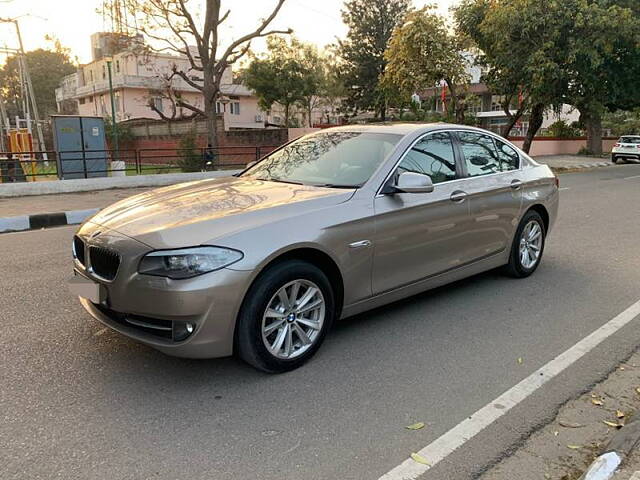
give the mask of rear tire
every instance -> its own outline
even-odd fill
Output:
[[[248,291],[241,308],[236,329],[236,352],[240,358],[257,369],[270,373],[281,373],[298,368],[311,358],[321,345],[334,320],[335,314],[335,295],[325,274],[316,266],[300,260],[288,260],[274,265],[263,272]]]
[[[505,268],[505,272],[509,275],[515,278],[524,278],[530,276],[538,267],[541,261],[544,250],[546,235],[545,224],[540,214],[533,210],[529,210],[523,217],[518,227],[512,244],[509,261]]]

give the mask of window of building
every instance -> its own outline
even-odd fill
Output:
[[[93,70],[91,70],[89,71],[90,77],[90,82],[93,83],[94,81],[94,74]]]
[[[102,68],[102,79],[106,79],[106,67],[103,63]]]
[[[85,103],[85,99],[86,98],[83,97],[79,98],[79,103],[80,105],[84,105]]]
[[[121,108],[121,97],[120,92],[115,92],[114,95],[115,110],[118,114],[120,112]]]
[[[116,73],[120,73],[120,63],[119,58],[117,61],[116,59],[115,66],[115,71]]]
[[[230,102],[230,113],[234,115],[239,115],[240,113],[240,103],[238,102]]]
[[[155,97],[152,99],[154,107],[160,112],[163,112],[163,99],[160,97]]]
[[[400,163],[398,167],[398,173],[412,172],[429,175],[435,184],[455,179],[456,175],[455,159],[453,145],[450,134],[446,132],[427,135],[413,146]]]
[[[222,104],[220,102],[216,102],[216,112],[217,114],[221,114],[223,111]]]
[[[496,173],[501,171],[500,162],[496,148],[492,137],[474,132],[459,132],[458,134],[462,151],[469,176],[473,177]]]

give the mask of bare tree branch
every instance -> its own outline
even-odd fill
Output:
[[[285,31],[279,31],[275,30],[268,32],[264,32],[264,31],[277,15],[285,1],[286,0],[278,0],[277,4],[270,15],[265,19],[262,22],[258,28],[252,32],[243,36],[231,43],[220,58],[220,60],[225,61],[232,53],[239,46],[254,38],[267,36],[275,33],[290,34],[292,29]]]

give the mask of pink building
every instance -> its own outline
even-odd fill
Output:
[[[197,82],[201,72],[191,71],[188,59],[184,56],[145,52],[140,48],[141,38],[130,39],[128,46],[110,57],[116,116],[117,121],[145,118],[160,119],[164,116],[177,119],[190,114],[189,110],[177,107],[171,97],[177,92],[188,104],[204,109],[202,93],[177,76],[167,80],[175,66],[190,75],[191,80]],[[80,66],[77,72],[64,78],[56,93],[59,112],[63,113],[76,105],[79,115],[99,115],[111,118],[111,104],[107,58],[102,48],[94,48],[94,59],[91,63]],[[263,128],[267,116],[259,109],[257,99],[247,87],[234,83],[231,68],[224,73],[221,86],[223,96],[218,104],[219,111],[224,112],[225,128]],[[92,45],[105,44],[104,39],[114,34],[97,33],[92,36]],[[150,105],[154,106],[162,115],[153,110]]]

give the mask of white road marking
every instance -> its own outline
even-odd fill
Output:
[[[625,180],[630,179],[640,178],[640,175],[636,175],[634,176],[626,177],[624,178]]]
[[[559,355],[516,385],[460,423],[430,444],[421,449],[417,453],[428,461],[430,465],[420,464],[409,458],[379,478],[379,480],[414,480],[441,461],[532,394],[538,389],[569,367],[609,337],[628,324],[640,314],[640,299],[634,304],[564,352]]]
[[[569,190],[571,188],[569,187],[563,187],[559,188],[559,191]]]

